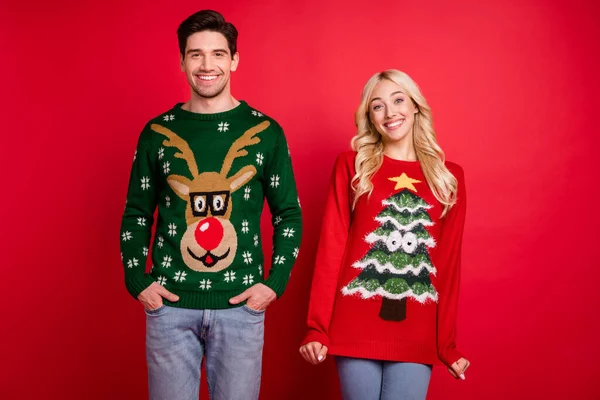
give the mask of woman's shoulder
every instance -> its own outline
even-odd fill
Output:
[[[462,167],[458,164],[454,162],[450,161],[445,161],[445,165],[448,169],[458,180],[462,180],[463,177],[464,179],[464,171]]]

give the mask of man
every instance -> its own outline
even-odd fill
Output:
[[[230,90],[230,74],[238,68],[237,29],[217,12],[206,10],[191,15],[177,28],[182,68],[190,85],[191,99],[150,120],[140,135],[133,163],[121,232],[121,248],[127,290],[144,305],[146,313],[146,343],[150,399],[198,399],[201,361],[206,356],[206,369],[210,395],[213,400],[257,399],[259,394],[264,328],[264,313],[268,305],[283,293],[299,250],[301,235],[301,212],[286,139],[281,128],[274,120],[232,96]],[[273,260],[268,279],[263,279],[263,255],[261,249],[260,218],[265,196],[273,216]],[[148,254],[154,213],[158,206],[158,215],[152,251],[153,268],[145,275],[145,259]]]

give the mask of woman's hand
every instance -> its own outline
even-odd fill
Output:
[[[456,379],[460,379],[464,380],[465,378],[465,371],[469,368],[470,364],[468,360],[464,358],[460,358],[460,359],[453,363],[448,369],[448,370],[452,376],[453,375]]]
[[[314,365],[318,364],[325,360],[328,351],[327,347],[318,342],[310,342],[300,347],[299,351],[303,358],[308,362]]]

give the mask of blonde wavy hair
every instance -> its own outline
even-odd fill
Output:
[[[357,126],[357,135],[351,140],[352,149],[357,152],[355,163],[356,174],[351,181],[354,193],[353,209],[361,195],[367,194],[369,197],[374,189],[371,179],[383,164],[384,144],[381,135],[371,121],[370,116],[370,102],[374,88],[381,80],[388,80],[399,85],[404,93],[409,96],[418,111],[415,115],[413,129],[413,142],[415,151],[428,184],[437,200],[443,205],[443,217],[456,202],[457,180],[445,165],[445,154],[436,141],[436,135],[433,127],[431,110],[420,90],[416,83],[405,73],[394,69],[390,69],[375,74],[367,82],[363,90],[360,104],[354,118]]]

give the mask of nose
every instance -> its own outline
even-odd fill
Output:
[[[398,114],[396,110],[392,107],[386,107],[386,118],[389,119],[390,119]]]
[[[218,247],[221,242],[223,238],[223,234],[224,230],[222,224],[218,219],[213,217],[209,217],[199,222],[196,228],[195,233],[195,238],[197,243],[205,250],[210,251]]]
[[[207,56],[202,58],[201,68],[205,71],[211,71],[212,69],[212,61],[210,57]]]

